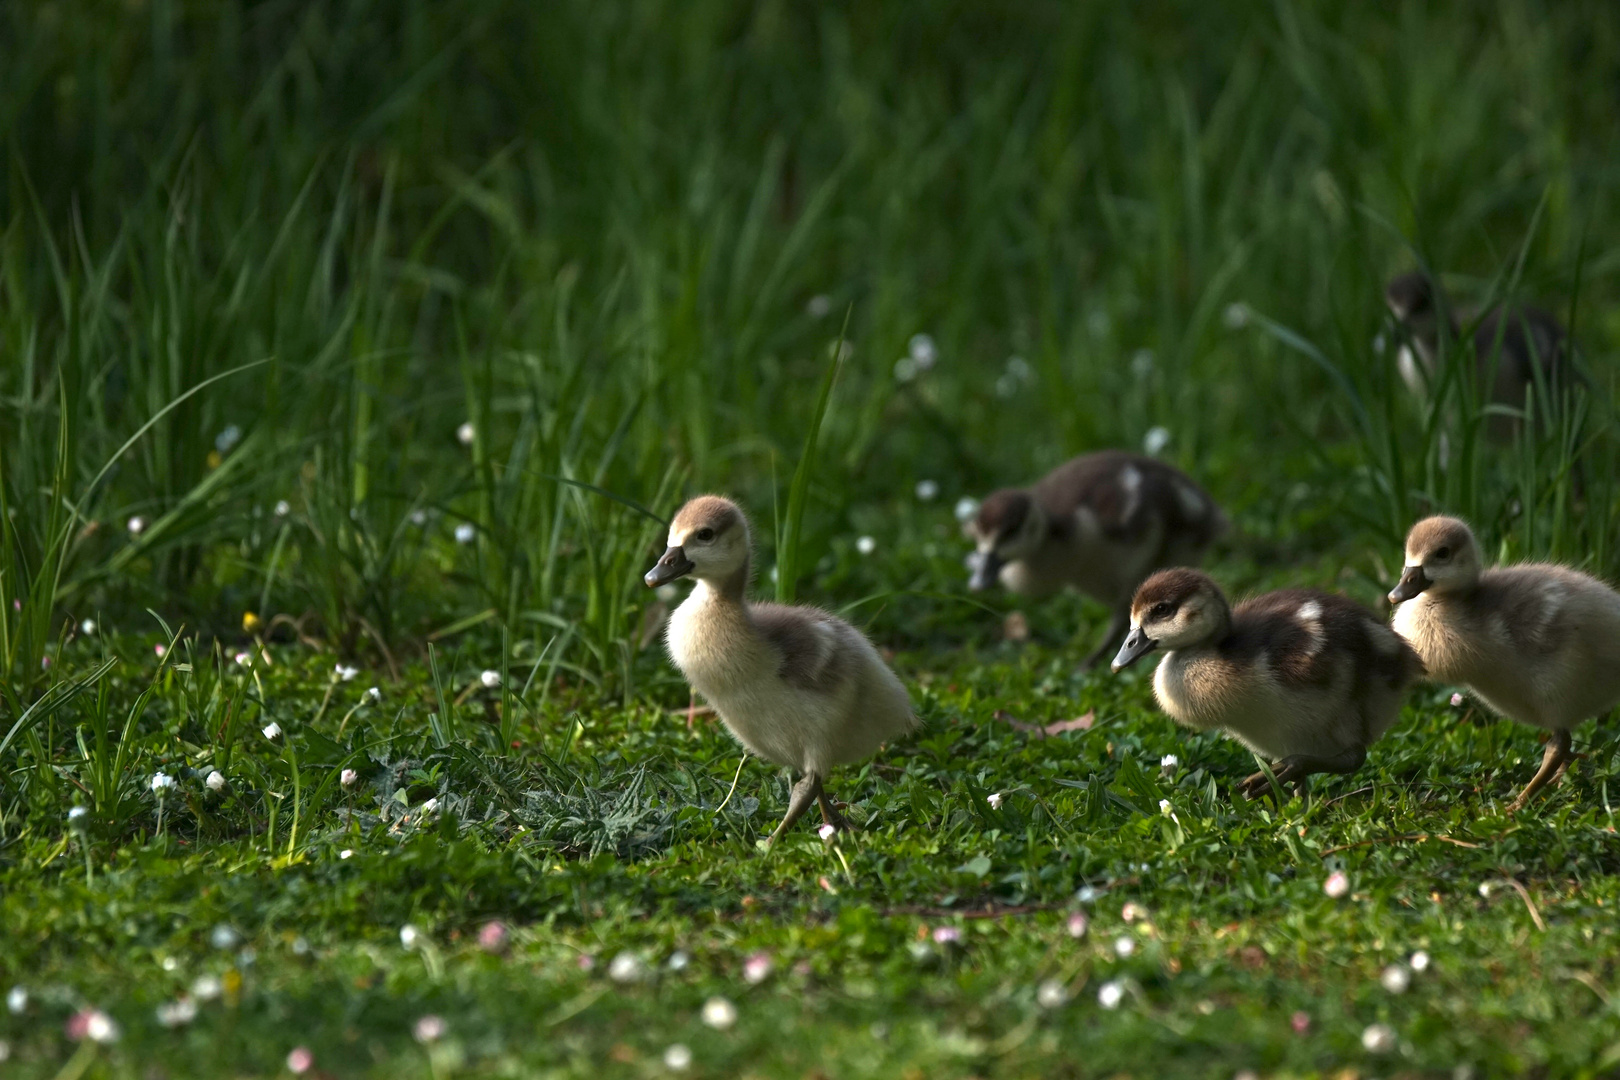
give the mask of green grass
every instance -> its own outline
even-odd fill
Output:
[[[1605,1076],[1620,1068],[1612,921],[1620,880],[1608,782],[1620,766],[1609,726],[1576,732],[1587,757],[1528,815],[1499,815],[1540,758],[1535,734],[1423,689],[1362,771],[1286,806],[1233,803],[1229,786],[1254,766],[1232,743],[1187,736],[1154,710],[1144,674],[1074,673],[1104,613],[1070,596],[1027,608],[1034,641],[1002,641],[1006,598],[969,601],[953,504],[1091,449],[1169,435],[1162,452],[1219,497],[1239,528],[1213,567],[1232,591],[1314,583],[1378,603],[1411,518],[1435,508],[1468,515],[1494,557],[1552,557],[1620,578],[1620,444],[1613,421],[1620,292],[1618,14],[1606,3],[1411,4],[1376,12],[1322,2],[1107,5],[660,3],[150,0],[114,8],[13,4],[0,20],[0,870],[0,984],[26,988],[24,1009],[0,1015],[7,1070],[37,1076],[275,1075],[299,1044],[331,1075],[663,1075],[669,1045],[691,1048],[689,1075],[959,1076],[1236,1075]],[[927,726],[831,784],[868,828],[825,845],[808,826],[762,854],[788,786],[700,716],[653,638],[661,603],[640,586],[674,506],[701,489],[731,492],[753,511],[766,592],[846,610],[896,657]],[[1469,357],[1453,355],[1428,403],[1404,393],[1379,298],[1384,279],[1417,263],[1437,268],[1458,297],[1539,300],[1574,325],[1592,392],[1503,446],[1468,393]],[[62,1025],[81,1007],[105,1008],[122,1037],[75,1046]],[[221,982],[188,1023],[165,1029],[155,1012],[209,976]],[[997,715],[1047,723],[1094,712],[1093,727],[1035,741]],[[1379,974],[1421,949],[1433,962],[1396,995]],[[710,996],[736,1004],[732,1028],[701,1022]],[[491,920],[510,927],[503,955],[476,944]],[[1387,1054],[1362,1048],[1374,1023],[1397,1033]],[[412,1039],[424,1015],[443,1017],[444,1038]],[[1333,869],[1349,874],[1349,896],[1323,895]]]

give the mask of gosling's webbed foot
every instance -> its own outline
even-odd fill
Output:
[[[1563,776],[1569,765],[1578,755],[1571,750],[1571,733],[1567,730],[1559,730],[1552,733],[1546,745],[1543,761],[1536,774],[1523,790],[1506,809],[1507,814],[1515,814],[1524,808],[1530,799],[1544,788]]]

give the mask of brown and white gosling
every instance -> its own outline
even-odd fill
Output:
[[[710,494],[687,501],[671,523],[665,552],[643,580],[652,588],[691,574],[697,586],[669,618],[665,639],[672,659],[694,688],[711,705],[735,738],[755,756],[803,774],[792,790],[788,811],[767,842],[771,844],[816,801],[827,825],[849,828],[823,789],[831,767],[868,758],[880,745],[913,729],[918,724],[907,691],[867,639],[847,622],[817,608],[748,602],[752,542],[747,519],[736,503]]]
[[[1407,535],[1403,574],[1388,598],[1396,605],[1393,628],[1417,650],[1433,680],[1465,685],[1496,713],[1551,731],[1540,768],[1507,810],[1515,813],[1536,793],[1559,777],[1573,758],[1570,730],[1582,720],[1602,714],[1620,701],[1620,594],[1597,579],[1564,566],[1530,563],[1484,570],[1480,549],[1469,525],[1452,517],[1431,517],[1418,522]]]
[[[1375,615],[1344,596],[1308,590],[1280,590],[1249,599],[1233,610],[1214,581],[1199,571],[1177,568],[1158,572],[1141,584],[1131,605],[1131,630],[1112,666],[1118,672],[1157,648],[1165,652],[1155,674],[1154,690],[1161,708],[1179,723],[1196,730],[1218,728],[1254,752],[1273,760],[1277,781],[1296,784],[1314,772],[1351,773],[1363,764],[1368,748],[1396,721],[1405,689],[1422,672],[1418,655]],[[1262,771],[1244,779],[1239,789],[1252,800],[1270,785]]]
[[[1527,305],[1496,304],[1484,309],[1470,308],[1454,309],[1444,306],[1434,279],[1420,270],[1393,277],[1386,288],[1385,299],[1390,312],[1410,337],[1411,349],[1403,344],[1397,358],[1398,371],[1412,393],[1425,397],[1437,378],[1442,324],[1448,345],[1457,348],[1465,328],[1473,326],[1472,342],[1481,395],[1488,401],[1523,410],[1530,387],[1556,396],[1572,383],[1573,374],[1567,333],[1557,319],[1541,309]],[[1494,417],[1487,427],[1493,438],[1507,439],[1514,431],[1514,421],[1507,417]]]
[[[1112,615],[1105,639],[1083,662],[1089,668],[1118,646],[1129,626],[1132,591],[1153,571],[1166,566],[1197,564],[1211,544],[1228,530],[1227,519],[1213,499],[1184,473],[1154,458],[1118,451],[1104,451],[1075,457],[1027,489],[1000,489],[987,497],[963,529],[978,549],[969,588],[980,591],[998,582],[1013,592],[1040,598],[1069,586],[1111,608]]]

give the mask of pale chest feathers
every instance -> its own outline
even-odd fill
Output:
[[[1237,688],[1229,674],[1215,657],[1198,650],[1176,650],[1166,654],[1157,667],[1154,678],[1155,695],[1162,709],[1174,719],[1186,726],[1201,730],[1223,725],[1238,702]]]
[[[698,692],[711,699],[732,689],[758,683],[762,678],[775,682],[776,657],[760,640],[742,608],[722,602],[706,585],[701,584],[671,615],[666,632],[666,643],[672,660]]]
[[[1424,593],[1397,606],[1392,623],[1393,629],[1410,644],[1422,659],[1428,678],[1441,682],[1470,682],[1488,665],[1490,649],[1481,646],[1508,644],[1494,640],[1499,636],[1506,639],[1506,627],[1471,628],[1459,624],[1430,594]],[[1488,631],[1485,638],[1469,629]]]

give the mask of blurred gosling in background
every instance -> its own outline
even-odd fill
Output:
[[[1581,383],[1574,376],[1567,333],[1558,320],[1543,310],[1527,305],[1497,303],[1484,309],[1449,307],[1432,277],[1418,270],[1392,278],[1385,290],[1387,308],[1411,343],[1402,342],[1396,365],[1403,380],[1414,394],[1427,399],[1441,376],[1440,360],[1442,349],[1461,349],[1464,331],[1471,327],[1476,384],[1483,401],[1523,411],[1532,387],[1538,400],[1548,396],[1555,407],[1562,402],[1565,391]],[[1486,427],[1492,438],[1502,441],[1510,439],[1517,426],[1513,417],[1494,416]]]
[[[1132,591],[1154,570],[1171,565],[1197,565],[1213,542],[1228,530],[1228,520],[1213,499],[1184,473],[1156,459],[1120,451],[1105,451],[1080,456],[1058,467],[1028,489],[1001,489],[989,495],[963,529],[977,547],[970,587],[979,591],[998,583],[1016,593],[1040,598],[1069,586],[1111,608],[1111,620],[1103,642],[1083,662],[1088,669],[1116,648],[1128,629]]]
[[[1233,610],[1214,581],[1199,571],[1178,568],[1158,572],[1140,586],[1131,605],[1131,630],[1112,667],[1118,672],[1156,649],[1165,651],[1154,677],[1155,694],[1162,709],[1178,722],[1196,730],[1218,729],[1273,762],[1278,783],[1298,783],[1314,772],[1351,773],[1363,764],[1368,748],[1396,721],[1406,689],[1423,670],[1417,654],[1374,614],[1344,596],[1308,590],[1281,590],[1249,599]],[[1251,800],[1268,790],[1270,780],[1260,771],[1243,780],[1239,788]]]
[[[1388,597],[1396,606],[1393,628],[1417,650],[1433,680],[1465,685],[1494,712],[1551,732],[1539,770],[1507,810],[1516,813],[1534,795],[1561,775],[1576,755],[1571,750],[1571,730],[1579,721],[1605,713],[1620,701],[1620,595],[1597,579],[1561,565],[1529,564],[1486,569],[1474,534],[1465,522],[1451,517],[1431,517],[1417,523],[1406,538],[1404,573]]]
[[[917,725],[907,691],[867,639],[851,625],[817,608],[748,602],[752,539],[746,517],[734,502],[715,496],[702,496],[685,503],[670,526],[666,550],[644,580],[652,588],[691,574],[698,584],[670,618],[665,636],[672,660],[745,748],[764,760],[800,772],[786,814],[767,842],[772,843],[818,801],[825,823],[847,830],[848,826],[824,791],[824,781],[833,766],[861,760]]]

